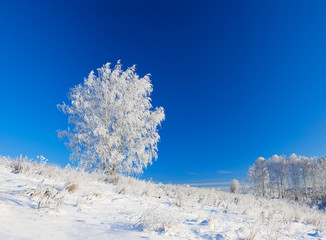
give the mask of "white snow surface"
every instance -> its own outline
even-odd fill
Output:
[[[121,176],[114,184],[108,182],[106,177],[83,173],[37,164],[30,164],[28,170],[15,168],[13,163],[4,158],[0,159],[0,239],[112,239],[245,239],[326,239],[325,223],[325,213],[315,209],[279,200],[274,200],[259,198],[253,196],[220,192],[211,190],[179,186],[150,183]],[[74,182],[78,187],[77,191],[71,193],[65,188]]]

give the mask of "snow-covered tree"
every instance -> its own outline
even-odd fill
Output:
[[[272,197],[285,198],[307,203],[321,204],[326,206],[326,157],[311,157],[299,156],[295,154],[291,154],[290,156],[281,156],[275,155],[267,159],[261,157],[256,160],[253,166],[249,168],[248,176],[257,194]]]
[[[144,167],[146,168],[148,164],[152,164],[152,160],[157,158],[157,144],[160,138],[157,128],[165,118],[164,109],[161,107],[152,109],[151,98],[149,97],[153,90],[149,74],[141,78],[135,73],[135,66],[130,67],[124,72],[119,61],[112,70],[109,63],[98,69],[97,77],[93,71],[84,79],[84,83],[76,86],[69,91],[68,95],[71,105],[62,104],[57,106],[68,116],[68,120],[72,128],[68,128],[68,131],[59,131],[59,137],[67,137],[68,141],[66,145],[72,152],[70,158],[91,169],[98,168],[103,169],[106,174],[115,174],[116,172],[129,173],[142,173]]]
[[[303,156],[299,156],[301,164],[301,174],[303,185],[304,190],[305,194],[305,197],[307,200],[309,196],[308,191],[309,180],[311,179],[311,160],[307,157]]]
[[[317,158],[314,174],[315,182],[314,186],[315,190],[315,192],[317,192],[316,196],[317,200],[322,202],[326,207],[326,156],[318,159]]]
[[[249,168],[249,170],[248,175],[255,188],[257,192],[258,193],[263,196],[266,196],[269,183],[270,179],[269,177],[269,173],[267,167],[266,168],[267,163],[266,159],[262,157],[258,157],[260,158],[257,158],[253,166]]]
[[[287,170],[286,157],[284,156],[279,156],[275,154],[268,160],[272,163],[269,164],[273,165],[272,171],[269,172],[269,175],[272,176],[273,179],[276,179],[276,183],[278,192],[278,196],[279,198],[283,198],[285,197],[286,183],[288,173]]]

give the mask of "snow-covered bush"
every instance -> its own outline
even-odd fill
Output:
[[[42,156],[36,158],[40,161],[33,161],[25,156],[20,155],[19,157],[12,159],[14,158],[6,157],[2,156],[0,157],[4,165],[5,164],[11,168],[13,173],[27,173],[33,175],[41,175],[44,173],[45,169],[45,165],[47,164],[47,160],[46,158]]]
[[[25,157],[20,156],[15,158],[0,156],[0,165],[7,167],[14,173],[21,173],[27,176],[35,176],[41,179],[53,179],[61,182],[62,181],[68,184],[75,184],[79,186],[81,184],[86,184],[91,181],[96,182],[102,182],[106,181],[108,176],[104,175],[102,171],[95,171],[90,174],[87,172],[85,172],[83,168],[73,168],[68,165],[64,168],[54,165],[47,163],[47,161],[42,161],[39,157],[38,160],[34,160],[25,156]]]
[[[139,227],[143,231],[154,231],[160,233],[164,233],[170,230],[171,229],[176,228],[178,224],[181,224],[184,220],[182,214],[178,214],[174,211],[169,208],[161,206],[157,206],[148,210],[141,215],[134,225],[134,227]]]
[[[238,193],[240,187],[240,183],[237,179],[233,179],[230,184],[230,192],[233,193]]]
[[[63,204],[65,196],[64,195],[64,189],[62,188],[47,184],[46,184],[42,181],[37,187],[36,189],[30,190],[26,192],[33,198],[37,198],[37,208],[40,209],[48,209],[58,211],[62,204]]]
[[[59,137],[67,137],[68,141],[66,144],[71,151],[71,160],[77,160],[81,165],[85,166],[89,169],[101,169],[106,173],[115,174],[116,172],[131,173],[141,173],[148,164],[152,164],[152,158],[157,159],[157,144],[160,138],[157,128],[165,118],[164,109],[161,107],[152,110],[150,95],[153,90],[149,74],[141,78],[135,73],[135,66],[130,67],[125,71],[122,70],[122,66],[119,61],[113,70],[110,67],[110,63],[105,64],[103,67],[98,69],[98,76],[92,71],[82,84],[80,84],[71,89],[68,95],[71,105],[62,104],[57,106],[68,116],[69,123],[72,127],[65,131],[59,132]]]

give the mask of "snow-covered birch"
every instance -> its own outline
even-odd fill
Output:
[[[65,137],[68,139],[67,146],[71,151],[70,160],[76,160],[82,165],[90,169],[101,169],[108,174],[115,174],[116,172],[140,174],[148,164],[152,164],[152,160],[157,158],[157,144],[160,138],[157,128],[165,118],[164,110],[161,106],[153,109],[150,96],[153,90],[149,73],[141,78],[135,73],[135,66],[130,67],[124,72],[119,61],[116,66],[112,70],[109,63],[98,69],[97,75],[92,71],[87,78],[84,79],[84,83],[76,86],[69,91],[68,96],[71,105],[63,104],[58,106],[68,117],[69,123],[72,127],[65,131],[59,131],[59,137]]]

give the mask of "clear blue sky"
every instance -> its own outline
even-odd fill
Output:
[[[154,106],[164,106],[167,118],[162,124],[158,161],[148,168],[143,176],[158,181],[179,183],[228,181],[235,177],[244,177],[249,167],[258,156],[269,157],[275,154],[288,154],[295,153],[310,156],[326,156],[326,5],[319,1],[190,1],[151,1],[98,0],[60,1],[13,1],[0,1],[0,67],[1,71],[0,118],[0,154],[14,156],[21,154],[34,158],[41,154],[48,158],[50,162],[67,165],[69,153],[64,144],[57,137],[56,129],[67,129],[67,117],[57,109],[56,104],[66,101],[68,89],[83,81],[89,72],[108,62],[115,62],[120,59],[125,67],[137,64],[137,72],[141,75],[151,73],[154,90],[152,97]]]

